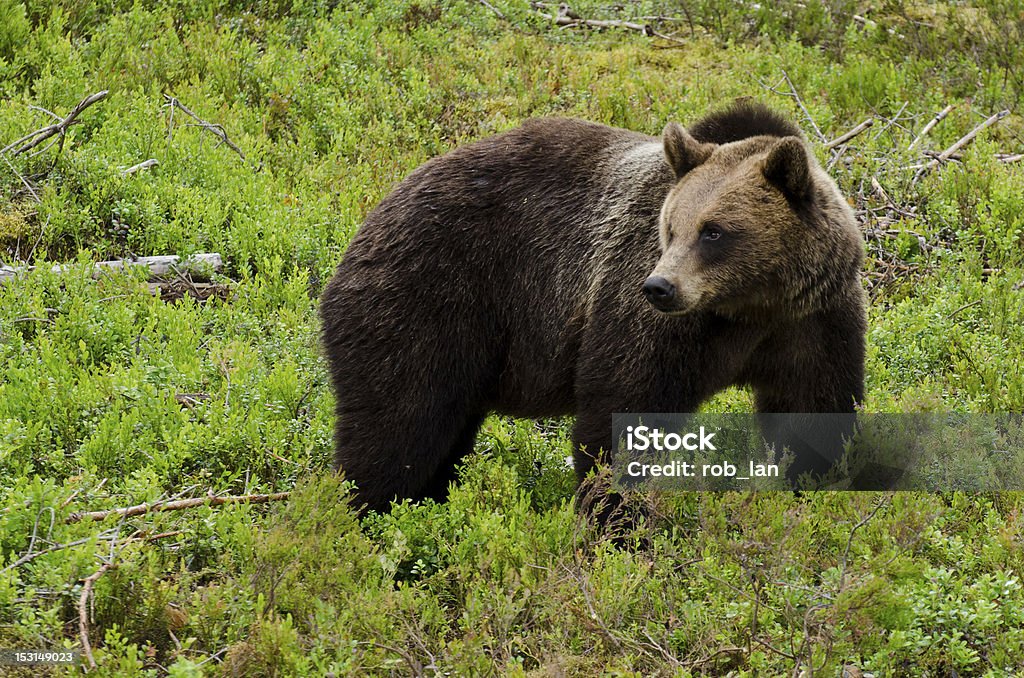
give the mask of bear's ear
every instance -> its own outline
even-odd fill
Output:
[[[679,123],[671,122],[666,125],[662,133],[666,160],[676,173],[677,178],[681,178],[685,174],[706,161],[714,148],[713,144],[703,144],[694,139]]]
[[[806,149],[803,141],[796,137],[791,136],[783,138],[769,151],[763,167],[764,176],[790,199],[801,200],[805,198],[809,192],[811,180],[811,171]]]

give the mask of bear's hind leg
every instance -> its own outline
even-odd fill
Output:
[[[444,413],[425,411],[406,416],[393,412],[382,414],[380,410],[349,411],[339,404],[337,415],[335,465],[343,472],[346,479],[355,482],[354,505],[361,510],[387,511],[392,500],[417,499],[427,496],[439,473],[448,473],[445,467],[455,465],[450,460],[453,446],[464,437],[463,415],[451,411]]]
[[[457,467],[464,457],[473,451],[474,445],[478,431],[484,419],[484,415],[468,417],[467,421],[447,456],[441,463],[434,474],[426,484],[417,499],[424,498],[430,498],[438,502],[447,501],[450,485],[456,481],[458,476]]]

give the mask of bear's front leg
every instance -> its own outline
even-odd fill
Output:
[[[856,411],[864,396],[864,369],[865,351],[863,315],[855,307],[817,314],[775,335],[759,347],[748,373],[749,383],[753,386],[757,408],[766,440],[775,444],[777,451],[787,446],[795,455],[787,474],[792,482],[805,473],[819,476],[828,472],[844,453],[844,443],[856,432]],[[773,414],[833,414],[833,417],[772,417]]]

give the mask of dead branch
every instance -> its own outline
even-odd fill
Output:
[[[1007,155],[997,155],[997,158],[1000,162],[1008,164],[1018,162],[1024,159],[1024,153],[1017,153],[1019,154]]]
[[[839,568],[840,574],[837,589],[837,593],[842,593],[845,588],[849,555],[856,533],[873,519],[879,511],[889,506],[891,499],[889,496],[884,496],[874,504],[874,506],[851,530],[843,553],[841,559]]]
[[[130,175],[135,173],[155,166],[159,164],[158,160],[154,158],[151,158],[122,170],[122,175]]]
[[[97,278],[106,270],[118,270],[132,266],[142,266],[147,267],[151,280],[174,273],[178,274],[185,273],[200,278],[212,271],[220,271],[224,265],[220,253],[199,253],[183,259],[176,255],[166,255],[97,262],[94,266],[93,278]],[[6,267],[0,267],[0,284],[26,271],[34,270],[34,267]],[[60,274],[69,271],[72,267],[68,265],[55,265],[50,271]]]
[[[908,147],[908,151],[912,150],[929,132],[953,110],[953,105],[947,105],[944,109],[935,115],[925,126]]]
[[[499,10],[491,4],[486,0],[478,0],[481,4],[489,9],[499,18],[507,22],[507,17]]]
[[[195,120],[198,126],[219,138],[222,142],[239,155],[243,162],[246,158],[244,152],[230,140],[223,126],[205,121],[194,113],[188,107],[175,97],[165,94],[166,105],[171,108],[172,114],[174,109],[176,108]]]
[[[412,672],[412,675],[418,678],[425,676],[423,664],[407,652],[394,646],[383,644],[373,641],[357,641],[357,644],[361,644],[374,647],[396,654],[404,660]]]
[[[789,88],[790,92],[784,92],[779,90],[775,87],[769,86],[759,80],[760,85],[775,94],[788,97],[793,98],[813,128],[818,139],[823,143],[828,143],[826,139],[805,105],[798,91],[785,70],[782,70],[783,79]]]
[[[106,562],[98,570],[83,580],[83,586],[78,605],[79,613],[79,629],[83,652],[91,668],[98,667],[93,657],[89,639],[88,606],[88,600],[92,592],[93,584],[110,569],[117,568],[113,562]]]
[[[42,556],[91,542],[93,537],[88,537],[61,544],[57,544],[44,550],[32,552],[31,550],[17,560],[4,567],[0,572],[4,572],[18,567]],[[133,536],[123,540],[122,544],[134,541],[153,541],[183,534],[180,530],[151,535]],[[100,540],[107,540],[106,534],[113,532],[113,537],[116,541],[117,533],[117,528],[103,533],[95,537]]]
[[[868,118],[849,131],[832,141],[825,144],[825,149],[832,149],[846,143],[869,128],[874,124],[874,120],[872,118]]]
[[[784,79],[791,91],[791,95],[794,99],[814,129],[818,137],[823,141],[825,139],[820,129],[817,125],[813,117],[806,107],[795,86],[789,77],[787,72],[784,70],[782,71]]]
[[[951,320],[961,312],[967,309],[980,304],[984,301],[980,299],[972,301],[962,305],[947,315],[947,320]]]
[[[112,515],[123,517],[131,517],[145,514],[149,512],[184,510],[201,506],[217,506],[229,504],[259,504],[284,500],[290,496],[290,491],[281,493],[235,496],[217,496],[210,494],[205,497],[201,497],[167,502],[146,503],[129,507],[98,511],[75,513],[69,515],[66,519],[65,523],[74,523],[87,520],[101,521]]]
[[[583,18],[572,10],[567,4],[563,3],[557,6],[557,11],[549,14],[543,10],[549,4],[541,2],[531,2],[531,7],[537,15],[551,21],[557,26],[566,27],[574,27],[583,26],[598,29],[622,29],[636,31],[646,36],[655,37],[679,44],[686,44],[682,40],[655,30],[651,24],[643,24],[630,21],[618,20],[609,20],[587,19]]]
[[[866,27],[877,29],[879,25],[875,21],[860,15],[854,14],[851,17],[854,21]],[[905,39],[905,36],[901,34],[895,29],[891,27],[885,29],[887,33],[901,39]]]
[[[38,204],[41,200],[34,187],[28,179],[21,174],[10,161],[6,154],[1,154],[6,164],[22,183],[27,191]]]
[[[89,96],[79,102],[65,118],[55,123],[39,129],[17,140],[0,150],[0,155],[16,148],[11,155],[18,155],[31,149],[53,136],[58,135],[62,146],[67,128],[76,122],[76,118],[88,107],[108,96],[108,91],[104,90]]]
[[[876,140],[889,129],[894,126],[900,127],[900,128],[905,130],[906,128],[898,122],[903,113],[909,105],[910,101],[905,101],[893,116],[886,118],[882,118],[886,122],[873,136],[872,140]]]
[[[887,205],[895,207],[894,203],[875,176],[871,176],[871,184],[873,189],[880,199],[884,201]]]
[[[926,173],[932,169],[945,162],[958,151],[975,139],[979,133],[991,126],[997,123],[1009,114],[1009,110],[1004,110],[991,116],[942,152],[938,157],[927,163],[918,170],[913,180],[915,182]]]
[[[52,547],[39,551],[32,552],[31,549],[18,559],[6,566],[0,572],[5,572],[18,567],[35,559],[44,555],[87,543],[91,541],[94,537],[89,537],[61,544],[58,544]]]

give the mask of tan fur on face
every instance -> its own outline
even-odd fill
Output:
[[[714,147],[706,161],[687,172],[670,192],[660,213],[659,230],[662,255],[651,274],[663,277],[676,286],[676,306],[667,313],[671,315],[711,309],[730,316],[757,315],[767,312],[799,317],[815,310],[813,299],[807,298],[829,273],[827,267],[835,258],[859,261],[860,246],[850,212],[833,185],[806,150],[804,142],[796,137],[779,138],[760,136]],[[701,243],[701,229],[710,224],[723,231],[717,245]]]

